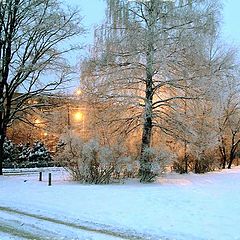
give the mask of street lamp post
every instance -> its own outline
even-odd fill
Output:
[[[69,130],[71,128],[70,115],[70,107],[68,103],[67,108],[67,124]]]

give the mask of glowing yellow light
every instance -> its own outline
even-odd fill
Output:
[[[81,95],[82,93],[81,89],[79,89],[76,91],[76,95]]]
[[[40,124],[42,122],[38,119],[36,119],[35,122],[35,124]]]
[[[83,114],[80,112],[76,112],[74,115],[74,120],[77,121],[81,121],[83,118]]]
[[[46,132],[45,131],[43,135],[46,136],[49,134]]]

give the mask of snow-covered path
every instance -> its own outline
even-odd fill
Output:
[[[39,215],[24,212],[4,207],[0,207],[0,238],[1,236],[1,232],[6,234],[14,238],[19,239],[33,239],[37,240],[44,239],[58,240],[61,239],[84,240],[88,239],[95,240],[110,240],[117,239],[115,240],[132,239],[143,239],[125,234],[117,233],[96,228],[83,226],[78,224],[65,222],[56,219],[44,217]]]
[[[53,233],[62,231],[62,236],[67,236],[63,239],[102,239],[98,236],[94,236],[100,232],[91,232],[90,236],[85,237],[83,228],[103,231],[109,233],[103,239],[117,239],[118,234],[123,234],[122,238],[139,239],[211,240],[240,240],[240,229],[238,225],[240,221],[240,167],[230,170],[202,175],[182,175],[172,174],[159,179],[159,183],[142,185],[135,182],[119,185],[82,185],[68,181],[65,173],[59,172],[53,173],[53,186],[48,187],[45,173],[43,182],[38,182],[37,174],[14,176],[0,176],[0,205],[3,210],[7,208],[38,216],[35,225]],[[46,222],[41,217],[59,222],[67,223],[68,227],[55,222],[53,227],[51,221]],[[30,215],[21,217],[22,223],[27,226]],[[83,227],[73,234],[71,224]],[[10,219],[11,213],[5,211],[6,219]],[[55,231],[55,227],[61,229]]]

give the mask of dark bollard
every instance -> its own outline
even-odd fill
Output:
[[[51,186],[52,184],[51,173],[49,173],[48,184],[48,186]]]
[[[42,172],[39,172],[39,181],[42,181]]]

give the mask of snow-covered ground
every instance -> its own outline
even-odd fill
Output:
[[[159,179],[157,183],[143,185],[133,181],[123,184],[101,185],[83,185],[69,181],[67,173],[62,170],[52,171],[53,186],[48,186],[47,181],[48,172],[43,172],[43,182],[38,182],[38,173],[34,172],[0,176],[0,239],[72,239],[94,239],[98,240],[119,239],[143,239],[196,240],[200,239],[211,240],[240,240],[240,168],[201,175],[192,174],[186,175],[171,174]]]

